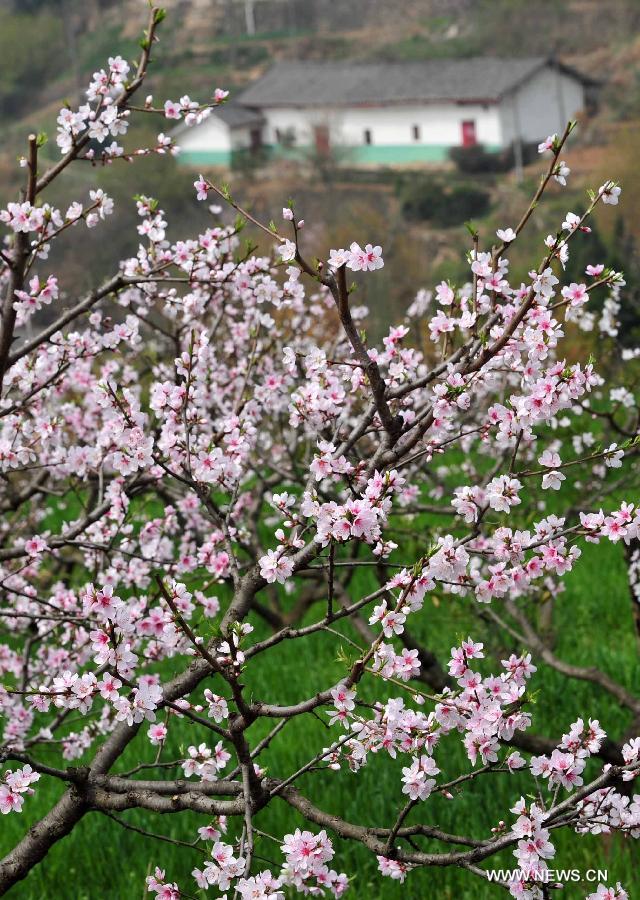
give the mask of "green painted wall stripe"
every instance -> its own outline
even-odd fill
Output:
[[[451,145],[435,145],[418,144],[408,145],[377,145],[373,144],[354,147],[340,147],[339,162],[347,164],[379,164],[390,165],[417,162],[442,162],[448,159]],[[234,154],[230,151],[183,150],[178,157],[178,162],[188,166],[209,165],[227,166],[231,164]],[[314,147],[306,146],[285,147],[276,145],[263,147],[263,152],[273,159],[298,159],[302,161],[315,153]],[[496,145],[485,145],[485,149],[491,152],[496,152],[503,148]],[[249,151],[236,151],[236,156]]]
[[[449,147],[444,145],[378,145],[372,144],[352,148],[349,154],[354,163],[382,163],[387,164],[417,162],[440,162],[447,159]]]
[[[215,151],[213,150],[182,150],[177,158],[179,163],[190,166],[205,165],[228,165],[231,160],[231,152],[222,150]]]
[[[372,144],[352,148],[349,155],[353,162],[395,164],[414,162],[442,162],[448,159],[451,145],[427,145],[423,144],[407,145],[378,145]],[[497,146],[485,145],[485,149],[491,152],[497,151],[502,148]]]

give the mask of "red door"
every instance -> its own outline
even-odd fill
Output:
[[[316,150],[319,156],[324,157],[328,156],[330,152],[330,139],[328,126],[324,125],[319,125],[314,127],[314,133]]]
[[[473,146],[477,143],[476,132],[476,124],[474,120],[466,120],[462,122],[462,146],[466,147]]]
[[[262,133],[261,129],[257,128],[255,129],[251,129],[250,134],[250,142],[251,150],[254,154],[261,149],[262,145]]]

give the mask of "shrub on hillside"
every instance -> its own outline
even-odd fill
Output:
[[[508,148],[498,151],[487,150],[484,144],[479,143],[471,146],[459,146],[450,148],[449,155],[451,159],[456,165],[459,171],[466,174],[499,173],[507,172],[514,168],[515,162],[515,149],[512,143]],[[527,165],[535,160],[537,155],[537,145],[529,143],[522,143],[521,148],[523,165]]]
[[[490,209],[490,196],[488,192],[468,182],[447,185],[440,177],[419,176],[411,178],[402,185],[401,192],[402,211],[407,218],[414,221],[429,221],[438,226],[445,227],[457,226],[470,219],[483,217]]]

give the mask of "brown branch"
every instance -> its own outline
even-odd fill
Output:
[[[568,677],[586,681],[596,684],[614,697],[621,704],[633,712],[636,716],[640,716],[640,699],[633,694],[605,673],[595,667],[588,668],[572,665],[557,657],[549,648],[535,630],[525,615],[521,612],[513,601],[505,599],[504,606],[510,616],[519,624],[527,644],[552,668]],[[493,611],[486,610],[491,614]]]
[[[327,278],[327,284],[333,296],[343,328],[348,339],[360,364],[368,379],[378,414],[392,445],[396,442],[402,431],[403,421],[401,416],[392,414],[385,398],[387,389],[386,385],[376,361],[370,358],[351,315],[349,304],[349,292],[346,280],[346,267],[343,265],[338,268],[335,277]]]

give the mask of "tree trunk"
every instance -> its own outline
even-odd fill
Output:
[[[59,840],[68,835],[87,810],[82,800],[76,792],[75,788],[69,788],[55,806],[41,820],[31,827],[23,839],[16,846],[0,863],[0,896],[4,894],[19,881],[25,878],[29,873],[46,855],[51,847]]]

